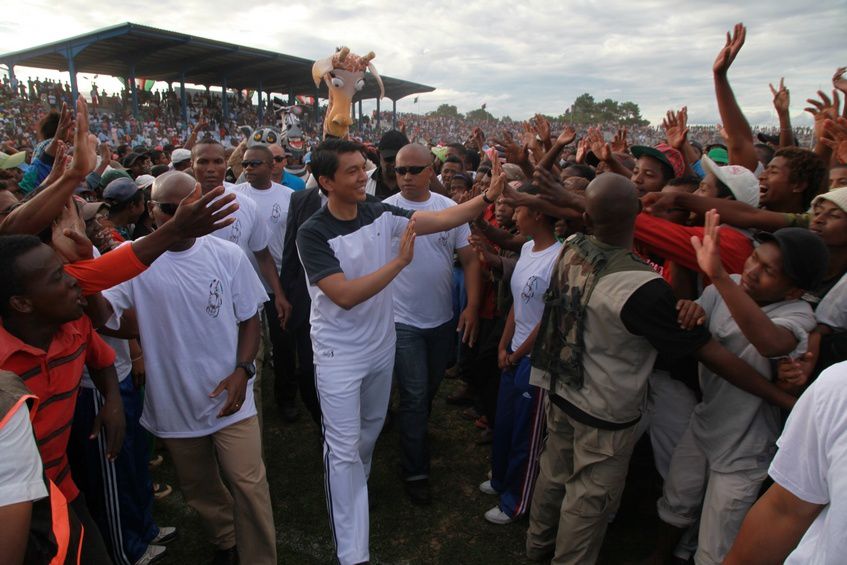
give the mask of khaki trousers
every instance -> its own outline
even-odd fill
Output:
[[[624,487],[630,458],[637,438],[635,426],[615,431],[603,430],[582,424],[568,416],[548,400],[547,407],[547,437],[540,459],[540,471],[532,501],[526,549],[528,558],[537,559],[554,552],[552,564],[588,564],[596,562],[606,530],[609,513],[613,511]]]
[[[165,438],[161,440],[169,451],[175,466],[181,490],[186,501],[202,518],[207,533],[216,549],[228,549],[237,544],[241,564],[276,564],[276,538],[268,484],[262,456],[260,434],[257,418],[253,416],[222,429],[209,436],[193,438]],[[225,486],[220,472],[231,487],[231,492]]]

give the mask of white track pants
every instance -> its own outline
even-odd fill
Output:
[[[344,364],[321,364],[316,355],[315,372],[316,385],[321,410],[324,441],[324,464],[327,504],[338,561],[342,565],[348,565],[369,561],[369,512],[367,483],[375,444],[384,423],[390,395],[395,349],[393,345],[390,349],[366,359],[350,360]]]

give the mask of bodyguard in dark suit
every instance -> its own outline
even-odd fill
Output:
[[[293,193],[290,200],[280,276],[283,289],[292,307],[286,330],[291,357],[286,359],[286,366],[274,386],[275,399],[285,418],[289,419],[293,413],[296,419],[296,406],[295,401],[298,388],[302,399],[315,422],[320,424],[320,410],[315,389],[312,346],[311,346],[309,317],[311,303],[306,284],[305,274],[296,249],[296,235],[300,226],[322,206],[322,201],[319,188],[315,187]]]

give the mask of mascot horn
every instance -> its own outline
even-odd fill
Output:
[[[329,101],[323,125],[324,136],[344,137],[348,134],[349,126],[353,123],[351,117],[351,107],[352,99],[356,92],[361,91],[364,85],[364,73],[367,69],[376,79],[380,89],[380,98],[384,97],[384,87],[381,79],[376,69],[370,61],[376,56],[371,52],[364,56],[355,55],[346,47],[342,47],[332,56],[316,61],[313,66],[312,73],[316,86],[320,85],[321,80],[326,82],[329,93]]]

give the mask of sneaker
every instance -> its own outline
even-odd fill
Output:
[[[489,510],[484,514],[485,519],[489,522],[494,524],[501,525],[512,523],[514,519],[505,513],[500,510],[499,506],[495,506]]]
[[[480,484],[478,489],[483,493],[489,495],[496,495],[499,493],[491,486],[491,480],[487,480]]]
[[[177,536],[177,529],[174,527],[164,526],[159,527],[159,532],[157,536],[150,542],[151,544],[164,545],[174,540]]]
[[[413,480],[404,482],[405,491],[413,504],[421,506],[430,504],[432,500],[428,478]]]
[[[161,454],[157,454],[154,458],[150,459],[148,463],[148,468],[152,470],[153,469],[159,466],[163,463],[163,457]]]
[[[134,565],[147,565],[158,561],[164,557],[167,550],[164,546],[149,544],[140,558],[136,561]]]
[[[153,483],[153,495],[156,500],[160,500],[168,496],[172,493],[172,487],[165,483]]]

